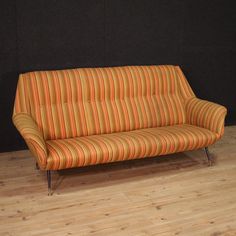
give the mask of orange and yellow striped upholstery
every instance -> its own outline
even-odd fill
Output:
[[[203,147],[211,144],[221,137],[223,133],[226,109],[222,106],[197,99],[182,72],[178,66],[164,65],[166,66],[133,66],[102,68],[87,68],[64,70],[31,72],[20,75],[17,88],[13,117],[14,123],[26,141],[30,149],[36,157],[41,169],[61,169],[129,159],[160,155]]]
[[[47,163],[47,158],[48,154],[47,151],[47,147],[44,139],[43,138],[42,134],[38,128],[38,127],[35,122],[29,114],[25,113],[17,113],[14,117],[14,124],[21,134],[32,152],[36,158],[38,163],[39,164],[41,168],[45,168]]]
[[[195,97],[188,100],[186,106],[187,118],[187,122],[190,124],[201,127],[205,128],[217,134],[219,139],[223,134],[224,132],[224,121],[226,113],[226,111],[225,107],[219,105],[214,103],[199,99]]]
[[[47,143],[49,154],[47,168],[52,170],[83,166],[118,161],[163,155],[188,150],[192,150],[212,144],[217,140],[217,135],[209,130],[185,124],[178,125],[155,128],[140,129],[127,132],[122,132],[109,134],[95,135],[76,138],[53,140],[46,141]]]

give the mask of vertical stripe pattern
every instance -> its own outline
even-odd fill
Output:
[[[123,67],[103,68],[88,68],[65,70],[31,72],[23,75],[22,89],[28,88],[27,99],[22,103],[23,95],[17,95],[16,102],[16,113],[21,109],[28,109],[30,113],[42,132],[45,139],[52,139],[77,137],[91,135],[127,131],[152,127],[157,127],[185,123],[185,117],[184,107],[181,100],[181,95],[179,89],[178,75],[174,66],[127,66]],[[24,104],[26,101],[29,105]]]
[[[197,126],[205,128],[217,134],[219,139],[223,134],[224,132],[224,122],[227,111],[225,107],[217,104],[196,98],[192,98],[187,101],[187,102],[186,106],[187,118],[188,123]]]
[[[161,66],[133,66],[98,68],[86,68],[63,70],[30,72],[20,75],[17,87],[13,116],[13,122],[25,140],[29,148],[33,153],[42,169],[61,169],[117,161],[161,155],[204,147],[213,143],[223,135],[226,109],[222,106],[196,98],[183,73],[178,66],[163,65]]]
[[[53,170],[83,166],[98,164],[103,163],[134,159],[174,153],[186,150],[192,150],[207,146],[213,143],[217,140],[217,135],[206,129],[185,124],[183,125],[177,125],[164,127],[143,129],[126,132],[88,136],[70,139],[50,140],[47,143],[49,154],[47,165],[47,169],[53,169]]]
[[[14,117],[14,123],[17,128],[22,135],[28,146],[39,164],[41,168],[45,168],[47,163],[47,159],[48,155],[47,148],[45,141],[42,134],[39,130],[37,125],[29,115],[25,113],[17,113]]]

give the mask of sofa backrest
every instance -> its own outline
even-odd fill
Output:
[[[131,66],[99,68],[86,68],[50,71],[41,71],[31,72],[20,75],[17,88],[14,111],[14,115],[21,112],[30,114],[33,118],[42,132],[45,139],[69,138],[83,136],[116,132],[129,131],[143,128],[165,126],[177,124],[181,124],[185,122],[185,115],[184,104],[187,98],[194,96],[192,91],[179,67],[167,65],[163,66]]]

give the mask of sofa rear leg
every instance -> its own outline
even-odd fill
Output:
[[[51,186],[51,171],[49,170],[47,170],[47,175],[48,189],[48,194],[49,196],[52,195]]]
[[[209,152],[208,147],[206,147],[204,148],[207,158],[208,162],[208,166],[212,166],[213,162],[212,158]]]

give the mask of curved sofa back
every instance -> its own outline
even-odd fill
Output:
[[[127,131],[146,128],[172,125],[185,123],[185,114],[184,105],[187,98],[195,96],[179,67],[170,65],[157,66],[130,66],[98,68],[85,68],[61,70],[49,71],[38,71],[21,74],[18,83],[13,116],[17,113],[27,113],[31,115],[42,132],[46,140],[52,139],[69,138],[91,135]]]

